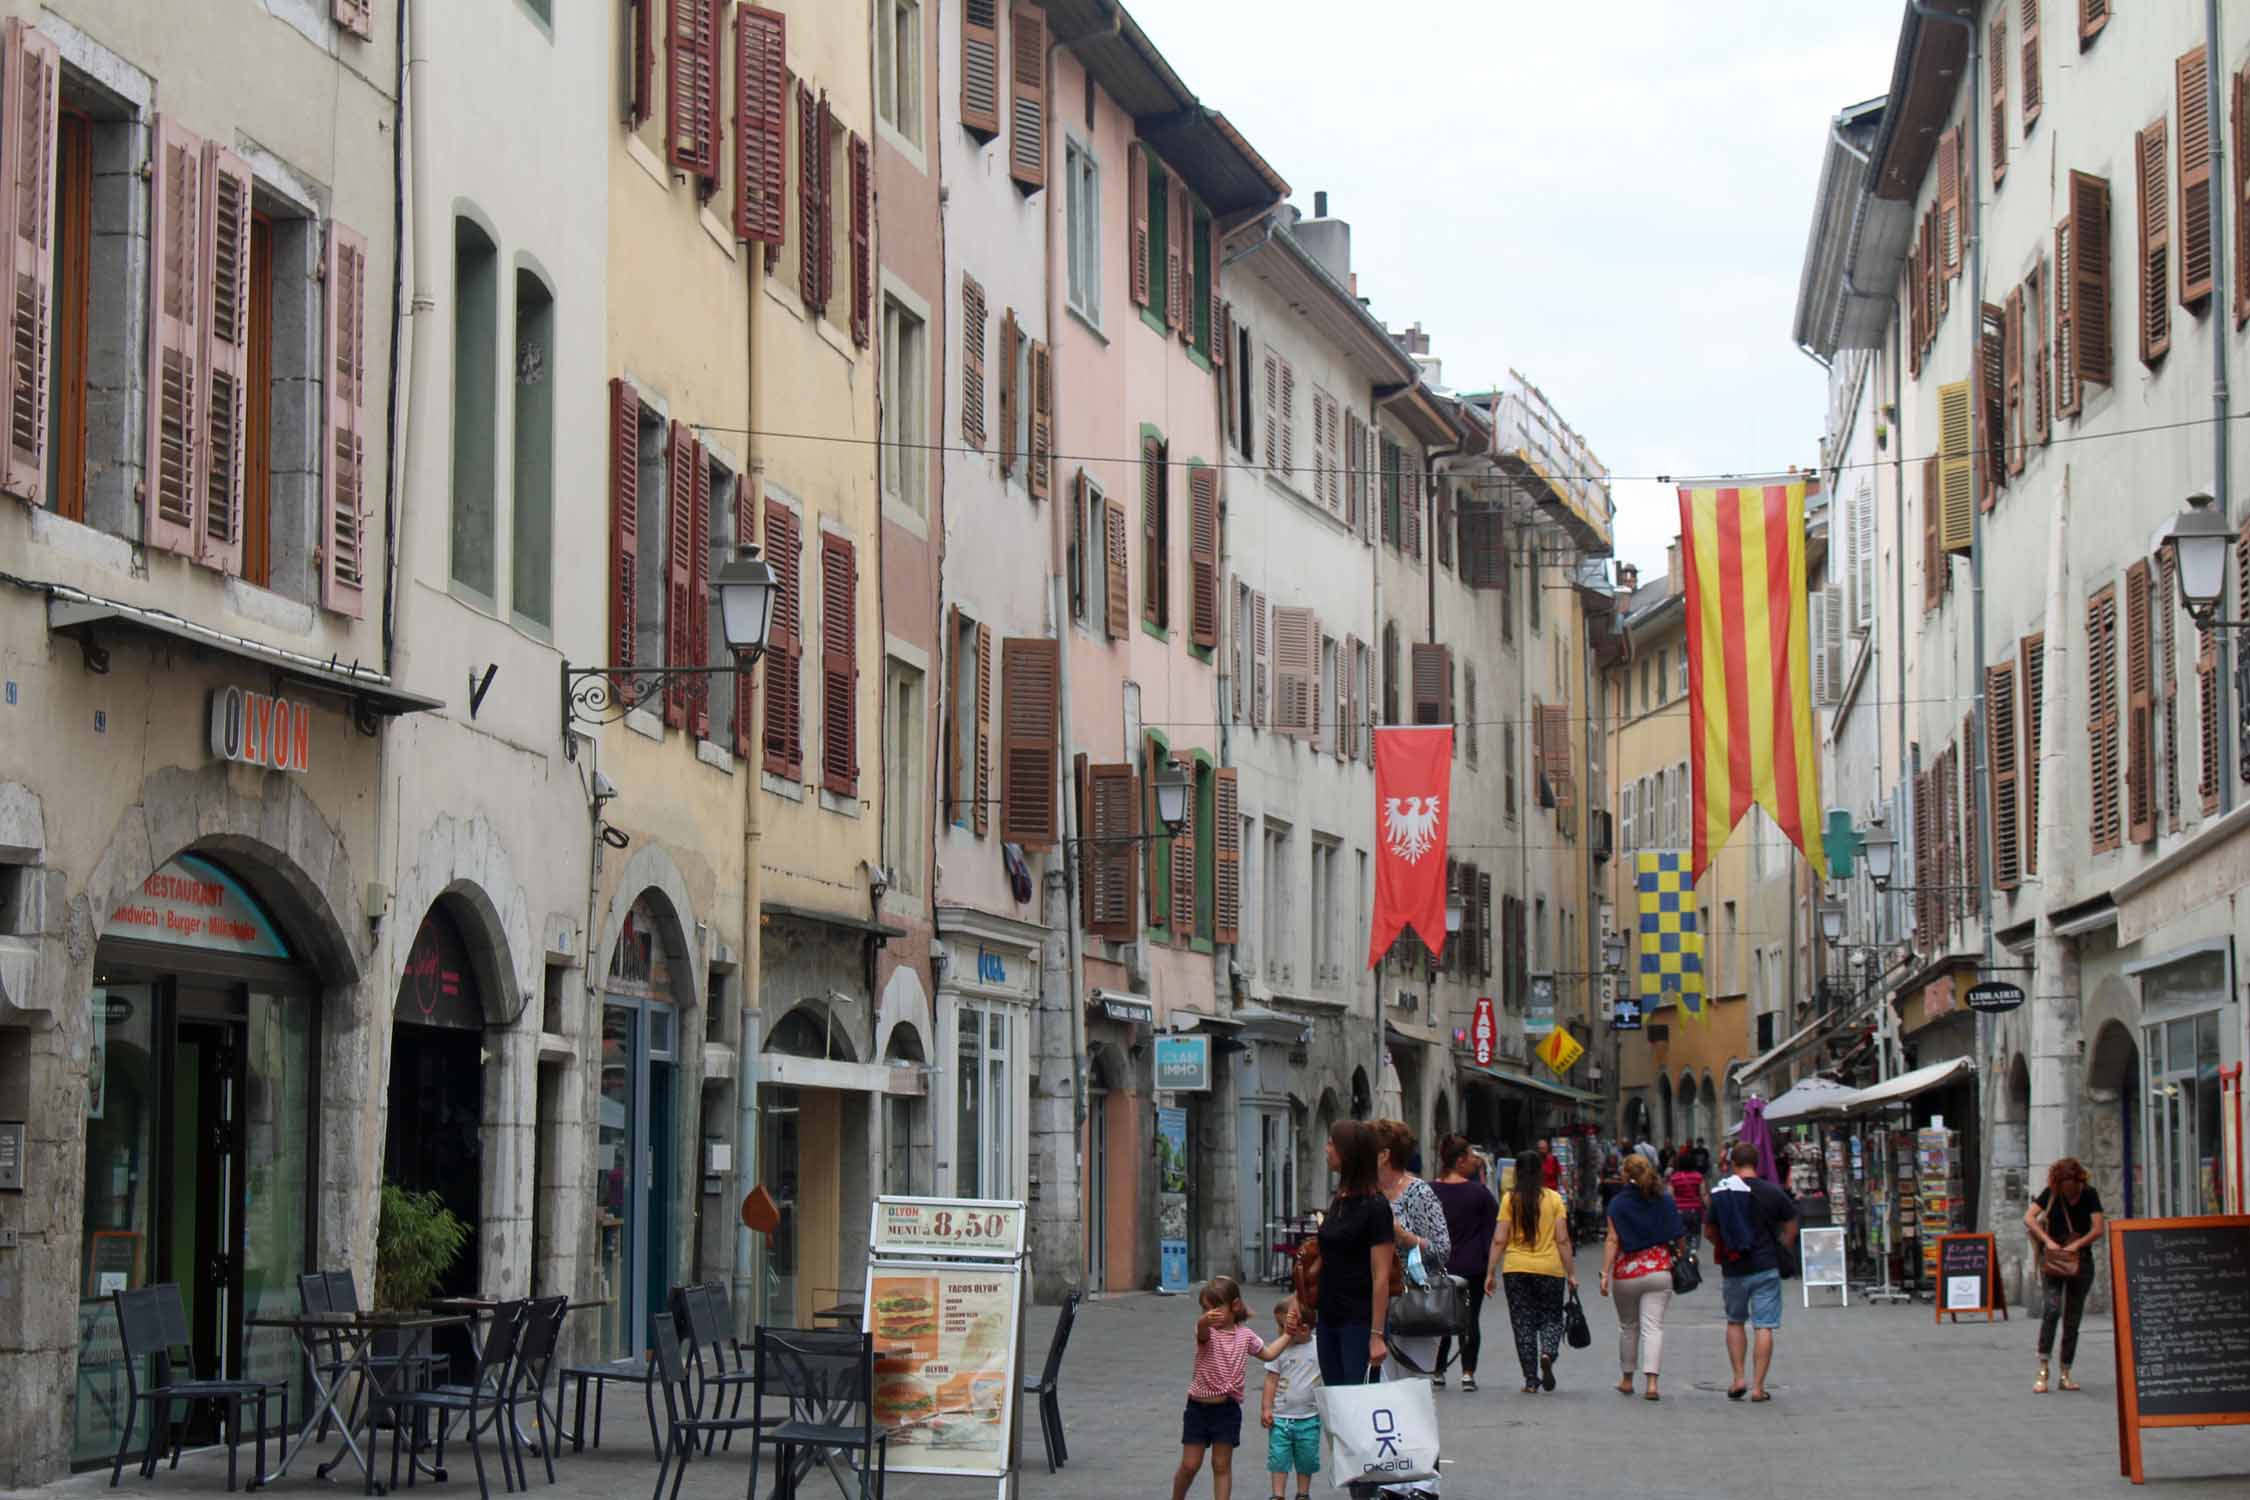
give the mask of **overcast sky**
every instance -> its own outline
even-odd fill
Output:
[[[1535,382],[1617,476],[1767,472],[1815,461],[1824,409],[1823,373],[1791,344],[1795,292],[1830,118],[1842,108],[1886,91],[1903,6],[1886,0],[1756,0],[1716,7],[1661,0],[1609,0],[1554,6],[1506,0],[1127,0],[1128,7],[1192,91],[1232,121],[1285,178],[1308,217],[1316,188],[1329,192],[1331,213],[1351,221],[1359,290],[1395,331],[1420,320],[1455,390],[1484,389],[1515,367]],[[1619,556],[1658,573],[1678,521],[1673,491],[1652,481],[1615,483]]]

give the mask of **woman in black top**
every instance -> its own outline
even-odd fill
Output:
[[[1378,1150],[1375,1135],[1365,1122],[1341,1119],[1332,1128],[1327,1146],[1328,1167],[1338,1175],[1338,1190],[1319,1229],[1320,1267],[1316,1305],[1316,1350],[1324,1384],[1334,1386],[1366,1384],[1387,1356],[1385,1332],[1396,1248],[1392,1210],[1377,1180]]]
[[[2038,1342],[2039,1370],[2034,1393],[2046,1393],[2049,1383],[2049,1365],[2058,1319],[2062,1325],[2060,1390],[2080,1391],[2071,1373],[2085,1301],[2095,1275],[2091,1249],[2103,1232],[2103,1206],[2084,1166],[2076,1157],[2063,1157],[2050,1167],[2047,1188],[2037,1195],[2023,1220],[2040,1252],[2044,1299]]]

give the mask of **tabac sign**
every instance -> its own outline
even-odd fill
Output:
[[[309,768],[311,711],[308,705],[280,697],[228,686],[212,692],[210,712],[210,745],[215,757],[274,770],[302,773]]]

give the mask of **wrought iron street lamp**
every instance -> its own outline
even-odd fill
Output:
[[[1864,840],[1862,850],[1870,880],[1877,893],[1888,891],[1893,877],[1898,840],[1884,828],[1878,826]]]
[[[1823,902],[1819,911],[1821,930],[1825,943],[1831,947],[1841,944],[1844,933],[1846,910],[1841,902]]]
[[[719,568],[712,584],[719,604],[721,634],[729,659],[719,664],[638,668],[573,667],[566,658],[560,669],[566,756],[576,759],[574,726],[613,723],[637,705],[658,698],[676,680],[746,673],[766,651],[779,590],[778,575],[754,547],[745,546]]]
[[[1187,829],[1192,781],[1186,767],[1177,761],[1166,759],[1154,771],[1150,784],[1157,828],[1134,834],[1083,835],[1073,842],[1082,845],[1114,845],[1147,843],[1180,835]]]
[[[2205,492],[2189,496],[2186,510],[2176,517],[2160,538],[2160,547],[2171,557],[2182,605],[2201,628],[2250,628],[2250,621],[2229,621],[2216,618],[2224,597],[2228,558],[2236,539],[2225,518],[2215,509],[2213,497]]]

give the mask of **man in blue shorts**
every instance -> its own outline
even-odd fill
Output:
[[[1722,1272],[1727,1325],[1727,1345],[1733,1372],[1728,1398],[1763,1403],[1771,1399],[1766,1383],[1783,1304],[1779,1246],[1795,1242],[1799,1228],[1796,1206],[1784,1190],[1758,1176],[1759,1155],[1756,1146],[1738,1143],[1731,1152],[1732,1173],[1710,1189],[1705,1229]],[[1755,1356],[1751,1382],[1745,1386],[1744,1367],[1749,1340],[1745,1323],[1755,1327]]]

